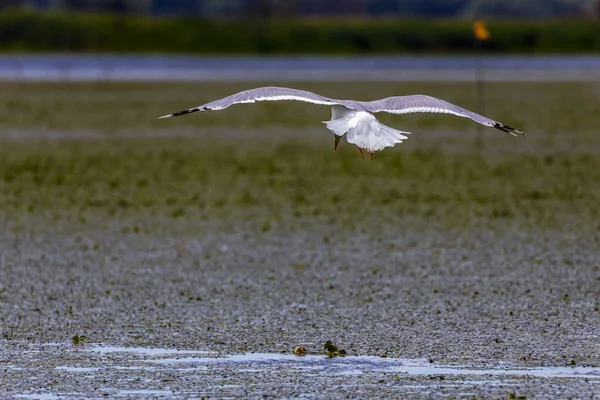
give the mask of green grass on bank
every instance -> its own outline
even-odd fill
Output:
[[[299,102],[266,102],[249,105],[238,105],[224,111],[196,114],[175,119],[156,121],[158,116],[205,103],[241,90],[278,82],[258,83],[116,83],[104,82],[82,83],[6,83],[0,92],[0,127],[7,129],[117,133],[124,131],[166,129],[200,129],[230,127],[239,130],[270,127],[324,129],[320,121],[330,118],[330,108]],[[594,121],[600,110],[600,85],[596,83],[486,83],[486,115],[532,134],[541,131],[548,135],[565,134],[569,140],[578,138],[572,132],[595,129]],[[424,93],[444,99],[476,111],[475,86],[469,83],[381,82],[331,82],[283,83],[282,85],[310,90],[332,98],[370,100],[397,95]],[[431,129],[459,129],[473,132],[474,124],[466,119],[443,115],[414,114],[400,116],[381,113],[377,116],[387,124],[418,133],[420,141],[428,136],[423,133]]]
[[[600,135],[597,123],[598,84],[571,83],[499,84],[488,87],[488,114],[527,131],[529,135],[518,139],[494,130],[486,130],[483,150],[474,145],[475,125],[464,119],[436,115],[386,116],[385,123],[414,133],[407,142],[378,154],[374,161],[360,159],[356,150],[344,142],[334,154],[330,135],[319,121],[329,117],[329,109],[300,103],[247,105],[225,111],[157,121],[159,115],[244,88],[244,84],[21,84],[5,84],[0,99],[2,136],[0,150],[0,213],[7,226],[17,230],[70,223],[87,225],[113,221],[129,231],[151,230],[172,221],[175,227],[187,220],[230,221],[234,223],[255,223],[258,231],[280,224],[290,228],[306,218],[359,228],[367,221],[374,228],[378,222],[399,223],[407,218],[415,222],[411,229],[437,224],[456,228],[479,223],[492,227],[506,222],[566,231],[573,229],[598,232],[600,193]],[[416,91],[417,84],[328,83],[299,85],[331,96],[365,98]],[[419,90],[469,105],[472,88],[469,84],[422,84]]]
[[[473,52],[472,26],[470,21],[395,19],[378,19],[360,20],[356,19],[254,20],[205,20],[193,18],[152,18],[141,16],[123,16],[83,14],[17,12],[2,11],[0,15],[0,52],[129,52],[223,54],[353,54],[442,53]],[[491,38],[484,46],[485,50],[494,53],[587,53],[600,52],[600,23],[589,20],[512,21],[505,20],[488,22]]]
[[[598,209],[600,166],[597,155],[561,153],[541,156],[528,153],[507,154],[491,159],[474,151],[466,153],[448,153],[433,149],[383,155],[372,161],[362,161],[354,150],[346,147],[335,155],[328,146],[320,148],[296,140],[275,145],[262,142],[240,146],[227,142],[207,142],[197,139],[155,139],[146,140],[60,141],[32,143],[3,142],[0,161],[0,207],[5,217],[11,220],[30,221],[36,217],[54,225],[63,219],[74,222],[113,220],[125,222],[145,215],[146,224],[156,226],[164,220],[195,219],[251,221],[256,218],[272,223],[303,217],[328,217],[339,223],[353,225],[365,220],[374,224],[406,217],[420,221],[418,225],[437,224],[448,227],[463,227],[476,222],[513,221],[539,228],[600,230]]]

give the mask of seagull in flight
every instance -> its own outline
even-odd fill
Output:
[[[373,101],[338,100],[322,96],[313,92],[283,87],[259,87],[234,94],[206,104],[159,117],[159,119],[184,115],[200,111],[210,111],[223,110],[235,104],[252,103],[259,101],[271,101],[294,100],[320,105],[330,106],[332,110],[331,120],[323,121],[332,133],[334,141],[334,150],[336,150],[340,139],[345,136],[348,142],[355,145],[363,158],[365,153],[369,153],[373,159],[375,152],[402,142],[411,133],[394,129],[379,122],[374,114],[380,112],[395,114],[420,113],[442,113],[468,118],[482,125],[495,128],[515,136],[525,134],[521,131],[448,102],[434,97],[420,94],[403,96],[395,96]]]

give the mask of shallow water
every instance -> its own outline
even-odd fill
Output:
[[[322,355],[314,355],[298,356],[286,353],[250,353],[225,356],[218,356],[214,353],[212,357],[154,358],[146,361],[158,364],[176,366],[184,364],[195,364],[196,368],[185,368],[191,372],[197,368],[201,370],[206,370],[205,364],[230,364],[239,371],[248,372],[248,368],[240,368],[247,365],[252,366],[251,372],[259,372],[281,368],[320,370],[340,374],[358,374],[370,371],[401,373],[413,375],[489,375],[496,376],[507,375],[515,377],[521,376],[555,378],[600,378],[600,367],[551,367],[529,368],[513,368],[509,366],[498,366],[494,368],[454,367],[433,364],[424,359],[404,359],[370,356],[347,356],[330,358]],[[210,351],[193,351],[162,349],[150,349],[134,348],[93,346],[88,351],[103,353],[112,352],[132,353],[155,356],[199,354],[210,354]],[[84,367],[81,372],[88,372]]]
[[[369,376],[385,378],[390,376],[398,380],[395,390],[435,394],[448,390],[464,388],[463,395],[477,393],[477,387],[500,385],[505,388],[519,385],[525,379],[580,379],[588,384],[600,384],[600,367],[554,367],[522,368],[506,365],[482,368],[473,366],[439,365],[424,359],[407,359],[372,356],[349,356],[329,358],[320,354],[297,356],[290,353],[252,353],[225,355],[203,350],[195,350],[93,345],[73,346],[49,344],[33,347],[27,352],[48,353],[59,350],[63,353],[57,365],[51,367],[55,372],[80,382],[86,379],[94,382],[101,378],[107,383],[101,388],[103,397],[152,397],[175,398],[215,394],[223,391],[244,389],[243,385],[233,384],[227,377],[282,377],[304,375],[314,378],[328,376],[332,379],[358,379]],[[36,399],[53,399],[73,397],[85,399],[98,398],[97,393],[88,393],[84,390],[71,392],[49,393],[51,389],[31,390],[14,395],[19,398]],[[200,389],[185,391],[174,391],[169,389],[169,379],[156,379],[166,373],[186,380],[201,375],[206,385]],[[8,373],[18,368],[12,365],[1,367]],[[411,377],[419,378],[417,382],[409,383],[402,380],[412,382]],[[32,370],[30,376],[34,376],[40,371]]]
[[[316,57],[304,56],[254,57],[232,56],[228,57],[89,55],[53,55],[8,55],[0,56],[0,80],[41,81],[218,81],[226,80],[243,81],[289,81],[374,80],[397,81],[425,80],[442,81],[472,81],[476,78],[475,69],[483,68],[487,80],[498,81],[514,80],[523,81],[579,81],[600,80],[600,57],[590,56],[488,56],[477,58],[470,56],[377,56],[363,57]]]
[[[176,354],[211,354],[207,351],[187,350],[166,349],[156,348],[132,347],[106,346],[94,346],[86,350],[87,351],[102,353],[117,353],[121,352],[134,353],[149,356],[158,356]]]

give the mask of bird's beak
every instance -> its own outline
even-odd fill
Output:
[[[334,138],[334,151],[337,151],[337,149],[340,139],[341,141],[342,136],[339,136],[335,134],[333,134]]]

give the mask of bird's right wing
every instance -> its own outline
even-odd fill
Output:
[[[252,103],[259,101],[270,101],[293,100],[301,101],[321,105],[327,105],[331,106],[338,105],[344,105],[345,101],[331,99],[309,91],[295,89],[282,87],[259,87],[234,94],[206,104],[159,117],[159,118],[168,118],[206,110],[222,110],[235,104]]]
[[[366,110],[372,112],[386,112],[394,114],[417,113],[439,113],[450,114],[461,117],[469,118],[480,124],[501,130],[515,136],[524,134],[523,132],[514,128],[451,103],[431,96],[423,95],[409,95],[405,96],[397,96],[369,102],[362,103]]]

